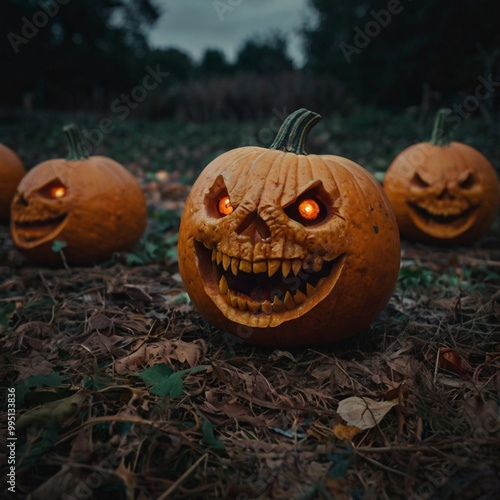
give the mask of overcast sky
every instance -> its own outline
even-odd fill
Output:
[[[311,11],[307,8],[308,0],[157,0],[156,2],[164,13],[150,33],[150,42],[155,47],[173,47],[185,50],[198,62],[206,48],[219,48],[226,54],[229,61],[233,62],[237,52],[245,40],[251,36],[266,35],[278,30],[287,35],[289,54],[299,65],[302,61],[302,48],[297,32],[307,20],[311,19]]]

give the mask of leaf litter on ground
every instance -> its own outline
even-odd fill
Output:
[[[172,127],[172,144],[163,139],[167,155],[177,166],[158,164],[159,173],[145,171],[145,158],[131,158],[128,165],[144,185],[149,209],[148,228],[142,241],[128,254],[117,254],[107,262],[85,268],[43,268],[27,261],[16,252],[6,227],[0,227],[0,368],[2,389],[15,388],[17,409],[17,486],[20,498],[76,497],[139,500],[166,497],[179,499],[324,498],[419,498],[432,488],[436,498],[487,498],[500,489],[500,424],[498,409],[500,398],[500,221],[478,244],[456,247],[435,247],[403,241],[400,279],[387,307],[369,328],[350,339],[330,346],[270,349],[254,348],[209,326],[184,299],[175,250],[182,206],[190,187],[179,179],[191,179],[216,151],[189,149],[179,153],[179,127]],[[358,161],[359,126],[350,132],[349,123],[335,128],[341,153]],[[127,130],[165,138],[160,122],[142,130],[130,120],[116,137],[125,137]],[[359,413],[344,420],[341,403],[355,399]],[[372,163],[378,167],[389,161],[372,141]],[[0,410],[2,433],[7,429],[7,405]],[[221,136],[217,148],[231,149]],[[111,151],[118,151],[118,143],[110,136]],[[234,137],[234,124],[227,124],[228,136]],[[369,402],[381,403],[384,415]],[[25,127],[37,126],[36,116]]]

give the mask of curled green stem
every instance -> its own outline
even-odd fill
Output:
[[[295,111],[287,117],[281,126],[275,139],[270,148],[271,149],[294,153],[298,155],[307,155],[306,148],[308,135],[310,131],[321,119],[321,115],[311,111],[302,108]]]
[[[68,124],[63,127],[63,131],[66,135],[68,143],[68,147],[69,151],[66,160],[69,161],[75,161],[84,160],[88,158],[88,154],[85,149],[83,145],[82,137],[79,128],[74,124]]]
[[[452,110],[448,108],[442,108],[438,110],[435,119],[431,138],[430,143],[435,146],[449,146],[451,142],[451,121],[447,119],[452,112]]]

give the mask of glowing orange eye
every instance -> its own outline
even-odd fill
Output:
[[[226,195],[226,196],[219,200],[218,205],[218,210],[220,214],[225,216],[230,214],[232,213],[234,209],[229,198],[230,197]]]
[[[311,199],[306,199],[301,201],[298,207],[299,214],[306,220],[315,220],[319,216],[320,212],[320,208],[317,202]]]
[[[66,193],[66,188],[63,186],[52,186],[50,190],[50,197],[58,199],[64,197]]]

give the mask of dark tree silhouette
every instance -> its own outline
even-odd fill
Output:
[[[232,69],[231,65],[228,63],[224,54],[221,50],[215,49],[207,49],[203,56],[199,68],[201,76],[208,76],[223,75],[231,73]]]
[[[159,17],[159,11],[151,0],[85,0],[66,2],[51,0],[40,2],[21,0],[2,0],[0,20],[0,32],[3,36],[0,48],[0,58],[5,63],[0,79],[0,94],[10,101],[19,103],[22,97],[28,93],[35,95],[39,105],[56,106],[84,106],[85,102],[115,87],[131,85],[138,76],[141,60],[148,52],[146,29]]]
[[[424,85],[442,92],[452,94],[459,91],[474,93],[479,82],[477,77],[489,71],[496,77],[500,61],[498,56],[492,65],[492,59],[500,47],[500,32],[496,26],[500,15],[500,3],[495,0],[472,1],[420,0],[416,2],[401,0],[356,0],[349,2],[331,2],[327,0],[310,0],[310,6],[317,16],[317,25],[306,27],[303,31],[308,58],[306,67],[312,71],[331,74],[341,79],[349,88],[352,95],[366,102],[397,106],[417,103],[421,97]]]
[[[287,52],[287,42],[285,37],[278,34],[262,39],[257,39],[251,38],[247,40],[237,54],[236,71],[241,71],[254,72],[258,74],[265,74],[278,73],[285,70],[289,70],[293,68],[293,63]]]

